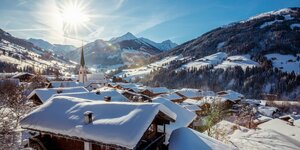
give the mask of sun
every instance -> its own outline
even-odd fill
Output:
[[[89,18],[88,17],[81,8],[78,8],[80,7],[69,5],[71,6],[65,6],[67,7],[63,9],[62,15],[63,21],[66,21],[64,22],[70,24],[75,25],[79,25],[88,21],[89,21]]]
[[[62,18],[64,31],[69,32],[77,32],[78,28],[86,27],[90,20],[90,15],[86,9],[85,5],[75,0],[76,1],[69,1],[60,7],[61,17]]]

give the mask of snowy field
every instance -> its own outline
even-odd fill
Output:
[[[282,71],[286,72],[290,72],[294,71],[295,73],[300,74],[300,58],[299,60],[300,54],[297,54],[297,56],[289,55],[284,55],[276,53],[272,53],[274,54],[269,54],[265,55],[268,59],[272,61],[274,67],[275,67]]]

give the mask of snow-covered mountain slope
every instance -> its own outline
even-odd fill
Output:
[[[269,54],[265,55],[268,59],[272,61],[273,67],[277,68],[282,71],[286,72],[290,72],[294,71],[295,73],[300,74],[300,54],[295,55],[297,56],[289,55],[284,55],[276,53],[271,53],[273,54]]]
[[[178,70],[189,69],[194,69],[192,68],[199,69],[206,67],[218,69],[218,68],[225,69],[226,69],[230,67],[240,66],[241,67],[245,70],[248,67],[253,67],[258,66],[260,65],[256,62],[252,60],[251,60],[249,55],[240,55],[228,56],[226,53],[222,52],[218,52],[218,53],[207,56],[193,61],[191,61],[181,66]]]
[[[219,64],[213,68],[221,68],[225,69],[229,67],[233,67],[238,66],[243,67],[241,68],[245,70],[248,67],[253,68],[251,67],[259,66],[259,63],[255,62],[256,61],[251,60],[249,55],[234,55],[236,56],[231,56],[227,57],[227,59],[220,64]]]
[[[161,43],[156,43],[152,41],[145,38],[138,38],[129,32],[124,35],[119,37],[113,38],[109,41],[99,40],[84,45],[84,50],[86,61],[88,65],[96,65],[109,66],[119,64],[124,64],[128,65],[133,64],[144,64],[144,61],[150,57],[158,54],[162,52],[162,50],[166,50],[174,45],[172,41]],[[78,61],[80,56],[79,53],[82,48],[79,48],[67,54],[71,60]]]
[[[167,68],[169,63],[173,61],[182,59],[182,57],[180,54],[179,56],[167,57],[159,61],[149,64],[145,66],[133,69],[125,69],[120,73],[116,74],[115,76],[124,78],[124,79],[128,81],[133,80],[135,80],[137,78],[142,78],[146,75],[150,74],[153,70],[161,68]]]
[[[35,39],[31,38],[27,40],[32,43],[36,46],[43,48],[45,50],[49,50],[47,51],[53,52],[59,55],[63,55],[67,53],[76,49],[76,47],[72,45],[68,45],[56,44],[52,44],[44,40],[40,39]]]
[[[149,44],[161,50],[162,51],[166,51],[171,49],[177,46],[178,45],[170,40],[166,40],[160,43],[155,42],[150,40],[146,38],[142,38],[144,37],[138,39]]]
[[[220,52],[218,53],[201,58],[194,61],[189,62],[189,63],[185,64],[180,68],[182,69],[186,69],[197,68],[197,69],[209,66],[215,66],[221,63],[227,58],[227,54],[223,52]]]
[[[247,20],[233,23],[212,30],[204,34],[199,37],[176,47],[170,51],[158,55],[159,59],[168,56],[173,56],[181,54],[184,56],[193,56],[197,58],[201,58],[219,52],[226,52],[229,56],[234,55],[243,55],[247,54],[254,55],[259,53],[264,55],[270,53],[293,54],[300,53],[300,29],[299,24],[300,12],[300,8],[287,8],[262,14],[251,18]]]
[[[0,29],[0,62],[2,62],[13,65],[16,65],[16,68],[20,70],[25,70],[31,67],[32,71],[42,72],[48,70],[53,70],[57,69],[63,74],[68,74],[72,68],[75,68],[75,64],[69,61],[63,57],[60,57],[56,56],[52,53],[34,45],[31,43],[25,40],[14,37],[8,33]]]

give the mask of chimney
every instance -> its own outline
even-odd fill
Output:
[[[84,114],[84,122],[85,124],[89,124],[92,123],[93,120],[92,115],[93,113],[90,111],[86,111]]]
[[[104,101],[109,102],[111,101],[111,97],[109,96],[105,96],[104,99]]]
[[[101,94],[99,90],[95,92],[97,93],[95,94],[100,95]]]

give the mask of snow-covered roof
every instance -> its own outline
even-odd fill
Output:
[[[104,97],[101,95],[99,95],[93,92],[79,92],[75,93],[66,93],[54,94],[51,98],[59,96],[66,96],[71,97],[84,99],[89,100],[95,100],[93,101],[97,100],[102,101],[104,100]]]
[[[197,117],[195,113],[187,110],[179,105],[174,103],[167,99],[159,97],[157,97],[153,99],[153,103],[158,103],[162,104],[168,108],[177,115],[176,121],[171,123],[168,125],[166,125],[166,131],[167,137],[170,136],[170,135],[172,132],[174,130],[181,127],[186,127],[191,124],[193,120]]]
[[[107,83],[108,81],[105,75],[106,74],[100,73],[94,73],[92,74],[87,74],[87,81],[91,83],[91,82],[94,83]]]
[[[205,104],[210,104],[220,102],[224,102],[224,99],[218,98],[220,97],[210,96],[203,96],[201,100],[189,99],[184,100],[183,103],[184,104],[196,105],[201,107],[202,106]]]
[[[300,143],[297,141],[289,137],[279,133],[276,131],[267,129],[265,130],[251,130],[245,131],[237,130],[231,135],[230,136],[230,142],[239,149],[250,150],[257,150],[261,149],[265,150],[269,149],[276,150],[294,150],[299,149],[300,145]]]
[[[161,97],[171,100],[171,101],[174,100],[182,99],[182,97],[175,93],[171,93],[167,94],[162,94],[157,97]]]
[[[273,113],[275,113],[278,109],[276,107],[264,106],[259,106],[258,108],[258,112],[262,114],[263,115],[270,117],[274,116],[273,115]]]
[[[193,104],[189,104],[181,103],[180,105],[184,108],[192,112],[200,111],[202,109],[198,106]]]
[[[141,84],[131,83],[114,83],[110,85],[113,85],[115,88],[115,86],[119,86],[124,89],[130,89],[136,92],[139,92],[143,90],[143,86]]]
[[[229,100],[233,102],[237,102],[235,101],[240,100],[245,97],[244,96],[244,95],[241,94],[237,92],[230,90],[226,90],[228,91],[223,91],[219,92],[218,91],[218,97],[219,97],[223,100],[221,101]],[[220,93],[222,93],[222,94],[219,94]],[[224,95],[223,93],[225,93]]]
[[[229,146],[213,138],[194,130],[189,128],[182,127],[182,128],[177,129],[172,132],[169,142],[169,149],[172,150],[221,150],[234,149]]]
[[[194,89],[184,88],[180,90],[175,91],[177,92],[177,93],[182,95],[188,98],[196,98],[204,96],[202,95],[200,90],[198,89]]]
[[[11,77],[12,78],[18,78],[25,75],[33,76],[35,75],[27,72],[20,72],[22,73],[17,73],[17,74]]]
[[[254,123],[259,124],[272,120],[272,118],[267,116],[260,115],[254,120],[253,121]]]
[[[67,87],[78,87],[83,86],[85,85],[81,82],[69,81],[51,81],[50,83],[52,87],[52,88]]]
[[[90,140],[103,143],[116,145],[132,149],[135,147],[153,120],[160,112],[176,121],[176,114],[163,105],[156,103],[133,103],[111,102],[92,101],[64,96],[57,96],[47,102],[23,118],[20,122],[21,127],[41,131],[81,138],[81,139]],[[93,112],[93,122],[89,124],[84,124],[84,112],[89,111]]]
[[[105,98],[103,97],[107,96],[111,97],[111,101],[120,102],[125,102],[129,101],[128,99],[115,89],[113,88],[107,87],[103,87],[101,88],[100,88],[96,90],[91,91],[91,92],[96,93],[100,92],[99,95],[100,97]]]
[[[296,120],[300,120],[300,115],[288,114],[290,115],[285,115],[278,118],[283,119],[287,118],[292,119],[289,121],[294,122]]]
[[[167,88],[165,87],[145,87],[144,90],[148,90],[153,93],[156,94],[167,93],[171,91]]]
[[[275,131],[286,136],[294,139],[300,142],[300,127],[295,126],[291,126],[288,122],[275,118],[277,119],[273,119],[267,122],[263,123],[259,125],[258,124],[258,128],[266,130],[266,129],[270,129]]]
[[[66,88],[44,88],[36,89],[33,91],[27,96],[29,99],[36,94],[43,103],[44,103],[52,96],[56,94],[65,93],[73,93],[84,92],[88,92],[88,90],[83,87],[68,87]]]

